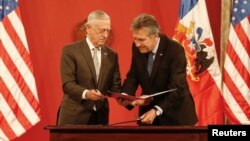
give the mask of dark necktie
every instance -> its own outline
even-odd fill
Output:
[[[154,58],[154,53],[150,52],[148,55],[148,64],[147,68],[149,76],[150,76],[152,71],[154,59],[153,56]]]
[[[96,77],[98,81],[99,73],[99,69],[100,71],[98,58],[97,56],[97,52],[100,50],[97,48],[93,48],[93,57],[94,67],[95,65]]]

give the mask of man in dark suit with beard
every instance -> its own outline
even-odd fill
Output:
[[[108,124],[109,118],[109,107],[107,98],[100,93],[109,91],[120,92],[121,86],[121,81],[119,68],[118,61],[118,54],[111,49],[104,45],[108,37],[111,27],[110,17],[103,11],[98,10],[90,13],[88,17],[86,25],[86,29],[87,37],[83,41],[79,41],[69,45],[63,48],[62,56],[61,61],[61,72],[62,88],[64,93],[62,101],[59,110],[57,121],[57,125],[76,124],[88,125],[99,124],[105,125]]]
[[[134,100],[127,108],[131,106],[139,106],[139,113],[141,121],[140,124],[165,125],[194,125],[197,121],[197,116],[195,111],[195,107],[193,99],[190,93],[188,84],[186,80],[186,64],[185,53],[183,47],[163,34],[160,33],[160,28],[158,23],[152,15],[142,14],[135,18],[131,26],[131,30],[133,35],[132,56],[132,61],[129,72],[127,74],[123,86],[122,91],[129,95],[135,95],[138,86],[140,85],[142,89],[142,94],[151,94],[172,89],[177,89],[177,90],[157,96],[153,97],[153,100],[147,105],[146,100]],[[117,100],[121,105],[125,106],[128,101],[126,100]]]

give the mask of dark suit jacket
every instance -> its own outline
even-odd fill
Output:
[[[97,110],[103,112],[103,124],[108,124],[109,108],[107,99],[101,100],[96,102],[89,100],[83,100],[82,97],[83,91],[86,89],[97,89],[103,92],[111,91],[120,92],[121,86],[121,81],[119,68],[118,61],[118,55],[111,49],[107,47],[101,47],[101,65],[98,84],[97,83],[92,55],[86,40],[78,42],[69,45],[64,47],[62,52],[61,65],[61,79],[64,95],[60,106],[60,110],[58,114],[58,125],[71,124],[87,124],[92,112],[94,104],[96,106]]]
[[[153,101],[147,106],[141,106],[139,109],[139,113],[140,115],[144,113],[153,108],[154,105],[157,105],[163,109],[163,114],[155,119],[153,125],[194,125],[197,121],[194,102],[189,90],[188,84],[186,80],[186,64],[185,53],[183,47],[176,42],[161,34],[159,46],[155,56],[152,72],[150,78],[147,71],[147,67],[148,53],[144,54],[140,53],[137,47],[133,43],[132,50],[132,62],[129,71],[123,84],[123,89],[122,91],[130,95],[134,95],[139,84],[141,86],[143,94],[150,94],[176,88],[179,90],[168,93],[154,97]]]

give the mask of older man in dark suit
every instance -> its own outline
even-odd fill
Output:
[[[152,101],[148,104],[143,100],[136,100],[132,102],[130,106],[140,106],[139,111],[141,122],[142,124],[165,125],[194,125],[197,121],[197,116],[195,111],[195,107],[193,99],[190,93],[188,84],[186,80],[186,64],[185,53],[183,47],[163,34],[160,33],[160,28],[158,23],[152,15],[142,14],[135,18],[131,26],[134,41],[132,47],[132,62],[123,85],[123,92],[130,95],[134,95],[137,89],[138,85],[140,85],[142,89],[142,94],[151,94],[172,89],[177,89],[177,90],[154,97]],[[122,101],[118,101],[122,106],[128,101],[124,100]]]
[[[105,46],[105,43],[109,34],[111,28],[110,17],[103,11],[98,10],[90,13],[86,24],[86,28],[87,36],[85,40],[68,45],[63,49],[61,61],[61,74],[62,86],[64,94],[59,110],[57,123],[58,125],[75,124],[101,124],[105,125],[108,124],[109,118],[109,107],[107,98],[100,93],[109,91],[120,92],[121,85],[121,81],[118,62],[118,56],[116,52],[109,48]]]

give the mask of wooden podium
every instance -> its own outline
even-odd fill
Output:
[[[46,130],[49,130],[50,134],[50,141],[99,141],[103,140],[108,141],[207,141],[208,130],[207,127],[185,126],[128,126],[130,127],[124,126],[103,126],[81,125],[59,126],[52,126],[50,125],[45,127]]]

